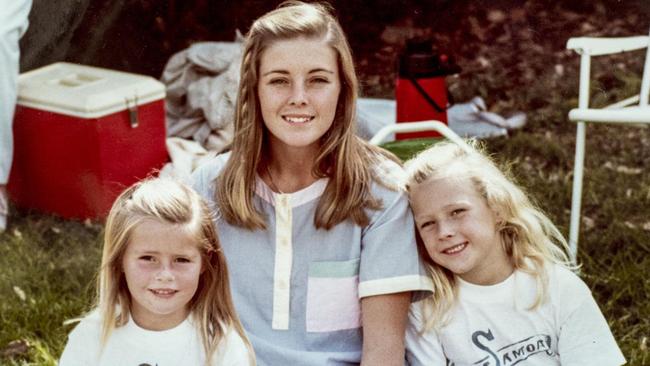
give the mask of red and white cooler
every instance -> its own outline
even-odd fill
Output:
[[[19,75],[18,99],[13,127],[14,133],[14,158],[8,186],[10,196],[17,206],[56,214],[68,218],[101,218],[107,214],[115,198],[123,189],[161,168],[168,160],[165,139],[164,85],[152,77],[69,63],[57,63]]]

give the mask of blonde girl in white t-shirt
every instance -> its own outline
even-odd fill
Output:
[[[114,203],[106,223],[103,252],[98,284],[98,298],[96,306],[73,330],[60,360],[59,366],[86,365],[255,365],[254,355],[232,304],[226,264],[208,207],[198,194],[181,183],[168,179],[156,178],[137,183],[123,192]]]
[[[567,245],[559,230],[497,166],[489,157],[473,148],[465,149],[451,142],[442,142],[423,152],[406,164],[408,193],[418,233],[418,248],[434,284],[433,297],[412,304],[406,338],[407,357],[412,365],[606,365],[622,365],[625,360],[588,288],[574,273],[565,253]]]

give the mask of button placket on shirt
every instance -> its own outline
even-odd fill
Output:
[[[273,299],[273,313],[272,328],[278,330],[285,330],[289,329],[290,300],[290,282],[292,263],[292,247],[291,243],[292,233],[292,210],[290,196],[289,194],[275,194],[276,234],[275,260]]]

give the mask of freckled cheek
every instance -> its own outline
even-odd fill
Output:
[[[424,245],[427,251],[428,255],[432,258],[436,255],[438,250],[437,247],[436,242],[432,236],[431,233],[428,233],[424,232],[426,233],[421,233],[421,237],[424,243]]]
[[[150,270],[155,267],[155,264],[149,262],[143,261],[134,261],[136,262],[132,262],[131,267],[138,270],[144,270],[142,271]]]
[[[126,261],[122,263],[122,268],[124,272],[136,273],[139,272],[145,271],[147,268],[144,264],[138,261]]]
[[[337,105],[338,103],[338,98],[334,98],[330,100],[329,100],[327,104],[326,104],[328,109],[331,114],[335,114]]]
[[[138,283],[145,284],[151,281],[156,272],[149,266],[138,264],[133,264],[128,267],[125,267],[125,275],[128,282],[132,284]]]
[[[269,93],[269,91],[260,91],[258,95],[259,95],[259,99],[261,107],[262,107],[263,111],[269,109],[274,109],[280,105],[282,98],[281,93]]]
[[[336,104],[339,98],[340,92],[334,89],[326,88],[322,88],[318,89],[314,89],[307,94],[314,100],[323,101],[323,104]]]
[[[426,245],[435,245],[437,242],[437,235],[435,227],[434,229],[431,225],[423,228],[417,228],[418,232],[419,232],[421,237]]]
[[[277,101],[281,99],[282,92],[274,92],[265,91],[260,95],[260,99],[261,103],[262,101],[267,104],[276,104],[279,102]]]
[[[177,273],[177,278],[178,280],[188,284],[198,282],[201,274],[200,267],[189,269],[188,269],[180,271]]]
[[[158,265],[152,263],[140,262],[135,262],[131,267],[131,273],[140,278],[147,278],[152,276],[160,270]]]
[[[434,249],[433,251],[429,250],[428,249],[429,257],[434,263],[444,266],[444,265],[449,258],[448,258],[444,255],[440,253],[436,250]]]

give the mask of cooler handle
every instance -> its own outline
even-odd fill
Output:
[[[138,99],[136,94],[133,101],[133,104],[131,105],[128,98],[125,98],[127,109],[129,113],[129,119],[131,128],[136,128],[139,126],[138,111]]]
[[[435,102],[435,101],[422,87],[417,80],[413,77],[408,77],[408,79],[412,82],[416,89],[425,99],[437,112],[442,113],[446,110],[442,108]]]

